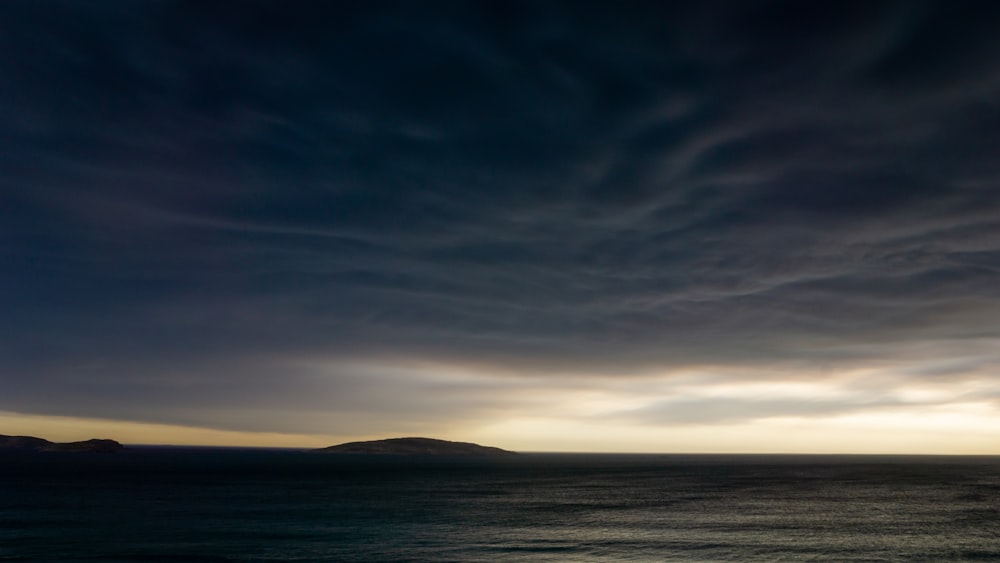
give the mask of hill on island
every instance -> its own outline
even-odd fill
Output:
[[[464,442],[456,442],[436,439],[417,437],[407,437],[368,441],[351,442],[314,450],[321,453],[398,455],[484,457],[489,456],[500,456],[517,455],[514,452],[495,447],[485,446]]]
[[[123,449],[123,445],[114,440],[106,439],[93,439],[82,441],[62,443],[57,443],[41,438],[29,436],[14,436],[0,435],[0,451],[23,451],[46,452],[82,452],[113,453]]]

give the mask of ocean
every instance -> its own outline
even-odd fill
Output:
[[[526,454],[500,459],[385,458],[272,450],[134,448],[118,454],[5,454],[0,457],[0,561],[97,562],[459,561],[464,562],[685,561],[1000,561],[1000,457]]]

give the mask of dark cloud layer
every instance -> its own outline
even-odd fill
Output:
[[[51,2],[3,3],[0,66],[0,375],[0,409],[259,428],[213,415],[213,409],[338,412],[360,403],[369,411],[402,409],[397,391],[413,399],[415,420],[446,409],[480,411],[498,408],[506,396],[473,393],[445,401],[439,389],[395,375],[389,381],[337,366],[338,362],[448,362],[514,372],[622,375],[694,365],[841,367],[897,355],[923,342],[993,339],[1000,333],[1000,105],[1000,6],[990,2],[828,2],[591,3]],[[333,364],[318,395],[315,373],[286,367],[302,358]],[[281,430],[311,430],[306,421]]]

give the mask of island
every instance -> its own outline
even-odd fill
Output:
[[[404,437],[370,441],[351,442],[314,450],[319,453],[350,454],[402,455],[411,456],[450,456],[473,457],[491,457],[517,455],[516,452],[505,450],[500,448],[465,442],[457,442],[437,439],[418,437]]]
[[[114,453],[124,448],[118,441],[107,439],[91,439],[83,441],[61,443],[57,443],[41,438],[30,436],[14,436],[0,435],[0,451],[50,452],[69,452]]]

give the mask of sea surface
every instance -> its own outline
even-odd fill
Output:
[[[470,460],[327,455],[285,450],[135,448],[118,454],[5,454],[0,457],[0,561],[88,562],[469,561],[1000,561],[1000,457],[638,455],[523,454],[510,459]]]

